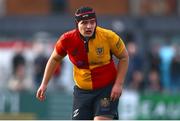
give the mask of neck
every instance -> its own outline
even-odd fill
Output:
[[[84,41],[88,40],[96,38],[95,37],[95,34],[96,28],[92,36],[88,37],[83,36],[79,31],[77,28],[79,34],[82,40],[83,38]]]

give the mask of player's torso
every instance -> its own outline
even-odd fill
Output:
[[[88,43],[88,53],[86,50],[85,46],[84,41],[80,36],[78,33],[74,33],[74,37],[69,39],[69,44],[67,50],[67,52],[71,61],[73,62],[73,64],[80,68],[87,68],[92,69],[98,66],[104,65],[110,62],[111,58],[110,47],[107,39],[109,39],[101,33],[97,31],[94,39],[90,39]]]
[[[83,89],[96,89],[101,88],[107,85],[113,81],[114,81],[116,74],[116,70],[112,61],[111,57],[111,53],[108,39],[106,35],[102,32],[98,30],[96,30],[95,38],[89,40],[88,45],[89,49],[87,53],[85,46],[84,41],[81,37],[77,32],[74,32],[73,36],[70,37],[72,38],[67,39],[68,43],[69,43],[66,49],[66,51],[71,61],[74,65],[73,71],[74,73],[74,77],[76,85]]]

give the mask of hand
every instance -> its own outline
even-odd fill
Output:
[[[47,87],[45,85],[41,85],[37,91],[36,96],[36,98],[40,100],[40,101],[44,101],[45,99],[45,92]]]
[[[120,98],[122,91],[122,87],[123,89],[122,85],[116,84],[114,84],[111,92],[111,98],[110,96],[111,100],[112,101],[116,101],[114,100],[119,99],[119,96]]]

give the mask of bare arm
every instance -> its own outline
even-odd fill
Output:
[[[126,49],[124,49],[124,50],[120,57],[119,56],[118,68],[118,72],[115,84],[121,85],[120,86],[124,84],[124,80],[128,69],[129,59],[129,57]]]
[[[49,59],[46,65],[46,66],[42,82],[37,92],[36,97],[41,101],[43,101],[45,98],[45,94],[44,94],[50,79],[51,79],[52,76],[57,66],[61,61],[63,57],[57,54],[58,53],[54,50]]]
[[[119,98],[122,92],[122,90],[124,82],[125,77],[128,69],[129,59],[128,53],[126,49],[124,49],[122,53],[118,58],[119,58],[118,67],[117,66],[118,70],[118,71],[115,83],[112,90],[111,95],[111,99],[114,100]]]

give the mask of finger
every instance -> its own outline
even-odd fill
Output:
[[[115,99],[115,93],[112,93],[111,96],[111,101],[114,101]]]
[[[36,94],[37,100],[38,98],[41,102],[42,101],[44,100],[43,91],[42,90],[38,90],[37,92],[37,96]]]
[[[43,101],[45,100],[45,96],[41,96],[43,97],[39,97],[41,98],[38,100]]]
[[[40,97],[43,97],[44,96],[44,92],[46,92],[41,90]]]
[[[111,92],[110,99],[112,102],[113,98],[113,93]]]
[[[118,96],[116,94],[113,99],[113,101],[117,100]]]
[[[114,93],[113,95],[112,93],[111,100],[112,101],[118,100],[117,99],[121,96],[119,94]]]
[[[111,99],[111,101],[115,101],[116,99],[116,97],[114,95]]]
[[[38,90],[36,94],[36,98],[40,99],[39,98],[41,93],[41,90]]]

